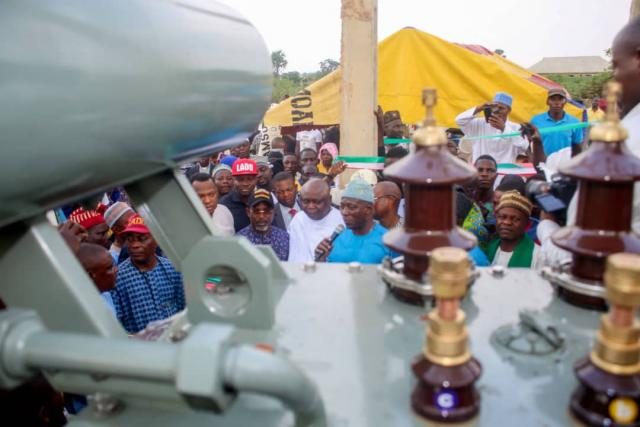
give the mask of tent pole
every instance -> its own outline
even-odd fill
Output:
[[[342,74],[341,95],[340,140],[340,154],[347,156],[377,156],[377,127],[374,113],[377,107],[377,0],[342,0],[341,14],[342,22],[341,61]],[[344,188],[354,170],[348,169],[340,178],[340,187]]]

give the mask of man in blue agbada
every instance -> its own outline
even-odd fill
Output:
[[[118,265],[118,271],[115,289],[111,290],[111,294],[117,317],[127,332],[134,334],[144,329],[150,322],[167,318],[177,313],[185,308],[185,298],[181,273],[177,272],[168,259],[156,255],[157,244],[141,217],[136,214],[129,221],[123,232],[130,257]]]
[[[383,236],[388,230],[373,219],[374,212],[373,208],[374,198],[372,185],[361,179],[353,179],[342,194],[340,209],[346,228],[332,243],[328,237],[320,242],[315,252],[321,261],[349,263],[347,262],[359,262],[365,264],[379,264],[385,256],[398,256],[383,244]]]

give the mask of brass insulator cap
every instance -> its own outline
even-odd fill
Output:
[[[437,126],[433,110],[437,102],[437,89],[429,88],[423,90],[422,99],[424,105],[426,109],[426,116],[422,127],[415,132],[412,139],[415,144],[419,146],[433,146],[447,144],[447,138],[445,129]]]
[[[454,320],[448,320],[441,318],[435,309],[428,314],[429,326],[427,333],[425,346],[423,350],[424,357],[433,362],[442,366],[456,366],[466,362],[471,358],[468,343],[468,334],[465,324],[465,314],[459,309]]]
[[[466,251],[462,249],[453,247],[444,247],[435,249],[431,253],[429,268],[429,276],[435,298],[461,298],[465,295],[468,283],[470,282],[471,266],[470,260]]]
[[[613,305],[619,305],[629,307],[640,307],[640,255],[625,253],[619,253],[608,257],[604,276],[604,280],[606,287],[606,299]]]
[[[618,109],[618,100],[622,90],[621,84],[616,82],[608,82],[603,93],[607,101],[607,110],[605,120],[591,128],[589,135],[590,141],[615,142],[620,142],[626,140],[628,136],[627,130],[620,125],[620,119]]]
[[[596,341],[592,352],[590,356],[591,361],[597,366],[606,371],[615,375],[631,375],[640,373],[640,342],[638,339],[640,336],[640,325],[637,321],[630,327],[621,327],[613,325],[608,316],[603,316],[601,322],[600,328],[596,334]]]
[[[433,126],[426,126],[417,130],[414,134],[412,139],[415,144],[419,146],[430,146],[443,145],[447,143],[447,137],[444,128]]]

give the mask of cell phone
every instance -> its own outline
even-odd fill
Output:
[[[536,201],[543,211],[550,213],[565,209],[567,207],[560,199],[549,193],[539,194],[535,196]]]
[[[486,106],[483,108],[483,112],[485,117],[486,122],[488,122],[490,115],[491,117],[492,112],[492,108],[490,106]]]
[[[533,129],[531,125],[527,123],[522,123],[520,131],[523,138],[534,136],[533,135]]]

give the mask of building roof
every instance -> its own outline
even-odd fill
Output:
[[[576,56],[574,57],[546,57],[529,68],[529,71],[540,74],[590,74],[599,73],[606,70],[609,64],[608,61],[598,56]]]

